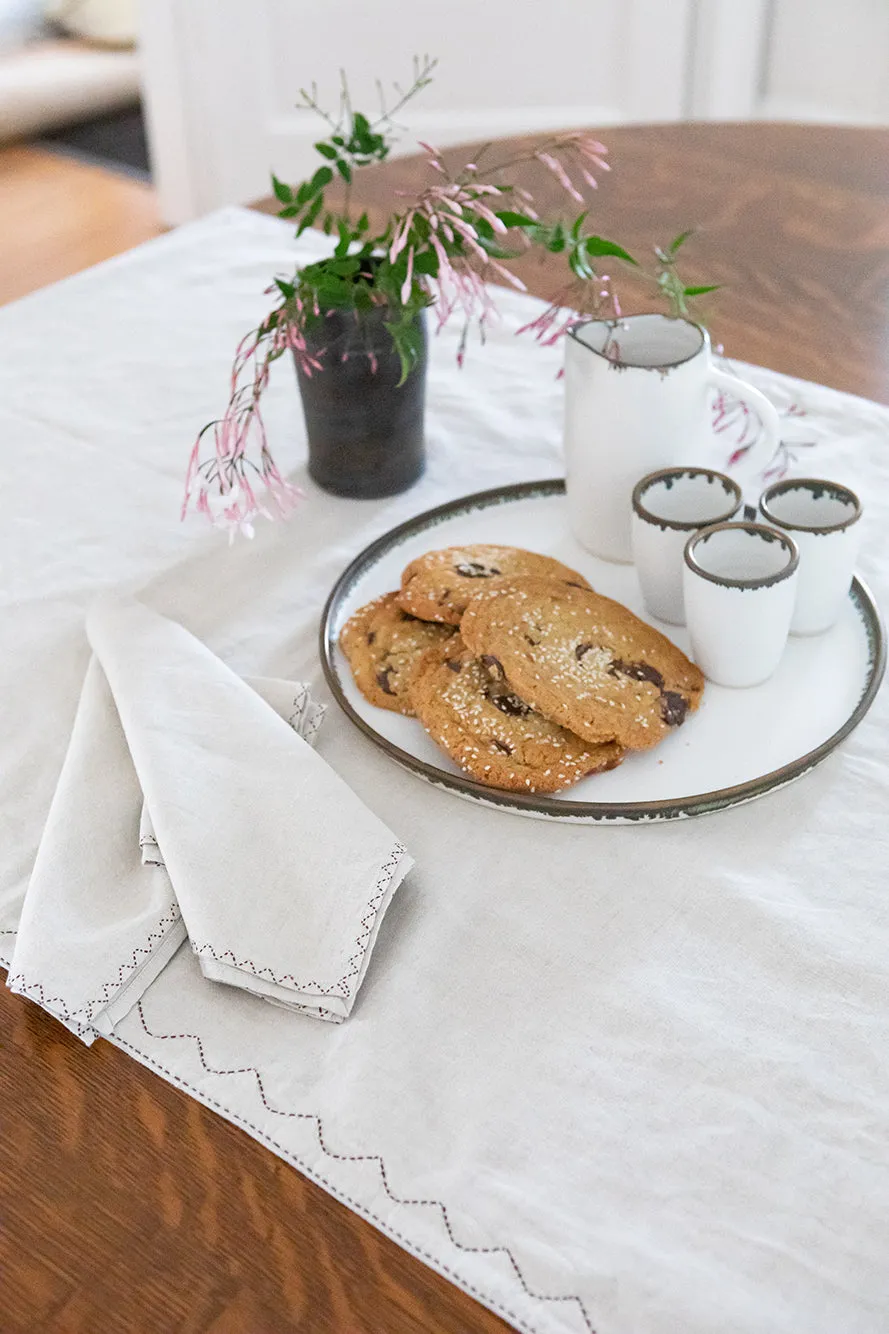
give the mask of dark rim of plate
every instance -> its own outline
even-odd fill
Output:
[[[817,765],[852,732],[868,711],[880,685],[886,665],[886,635],[878,609],[867,587],[855,577],[849,594],[864,624],[869,649],[866,677],[857,705],[843,725],[820,745],[790,763],[757,778],[738,785],[688,797],[640,802],[577,802],[549,796],[508,792],[483,785],[463,775],[452,773],[421,760],[386,739],[356,711],[346,696],[336,661],[338,619],[345,600],[359,579],[385,554],[418,533],[429,530],[458,515],[516,501],[565,494],[564,479],[547,479],[509,485],[468,495],[419,514],[376,539],[354,558],[335,582],[322,613],[319,640],[320,657],[326,682],[340,707],[357,728],[394,761],[436,785],[495,808],[531,813],[569,822],[659,822],[710,813],[751,800],[795,780]]]

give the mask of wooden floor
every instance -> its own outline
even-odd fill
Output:
[[[0,235],[3,245],[0,267],[0,305],[139,244],[161,232],[155,193],[150,184],[28,144],[0,148]]]

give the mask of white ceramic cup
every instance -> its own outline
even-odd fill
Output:
[[[787,640],[794,607],[800,553],[793,538],[780,530],[751,522],[715,524],[689,537],[684,552],[684,599],[693,657],[707,678],[722,686],[749,687],[766,681],[777,668]]]
[[[860,548],[862,527],[860,523],[862,508],[857,496],[846,487],[826,480],[803,478],[778,481],[764,492],[759,503],[760,512],[767,523],[791,534],[800,549],[800,563],[796,601],[790,632],[799,635],[813,635],[829,630],[837,620],[847,595]]]
[[[658,619],[674,625],[685,625],[683,590],[684,550],[690,535],[700,528],[733,519],[742,504],[742,492],[737,482],[723,474],[706,468],[675,467],[651,472],[636,484],[632,494],[632,541],[633,557],[646,609]]]
[[[693,322],[660,314],[642,314],[616,321],[592,320],[574,326],[564,339],[565,369],[564,444],[568,517],[575,538],[595,555],[614,562],[631,562],[631,496],[636,480],[654,470],[682,464],[717,468],[726,443],[713,433],[710,400],[714,387],[746,402],[763,424],[762,432],[745,459],[745,472],[756,473],[767,466],[780,442],[779,418],[773,406],[757,389],[714,365],[707,332]]]

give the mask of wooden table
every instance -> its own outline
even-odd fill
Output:
[[[0,994],[0,1299],[4,1334],[173,1334],[418,1334],[491,1334],[507,1326],[238,1130],[101,1041],[89,1052],[39,1009],[3,990]],[[597,229],[639,252],[690,224],[700,226],[685,266],[689,279],[727,284],[711,305],[711,327],[729,354],[889,403],[889,130],[757,125],[688,125],[601,130],[611,150],[614,172],[602,182],[595,217]],[[420,179],[417,161],[402,158],[359,178],[354,195],[373,213],[386,212],[392,188],[408,189]],[[524,260],[521,273],[533,291],[544,298],[558,289],[562,267]],[[557,188],[535,175],[539,197],[556,204]],[[644,305],[648,295],[633,289],[632,304]]]

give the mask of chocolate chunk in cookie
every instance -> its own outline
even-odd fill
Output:
[[[493,656],[499,663],[508,687],[546,717],[593,743],[614,739],[629,749],[649,749],[685,721],[687,714],[698,707],[705,682],[701,672],[671,641],[619,603],[588,590],[533,577],[520,577],[504,582],[487,598],[473,598],[461,622],[461,636],[473,654]]]
[[[504,580],[516,575],[530,575],[568,582],[578,587],[589,587],[583,576],[550,557],[517,548],[484,544],[477,544],[430,552],[410,563],[403,572],[399,602],[403,609],[425,620],[458,625],[469,599],[483,591],[494,589]]]
[[[408,692],[411,677],[423,653],[451,638],[455,632],[452,627],[433,624],[418,619],[400,609],[395,592],[389,593],[359,609],[343,627],[339,642],[352,670],[356,683],[364,696],[374,705],[412,716]]]
[[[587,776],[616,766],[622,760],[623,750],[613,742],[594,746],[540,715],[467,649],[458,635],[449,642],[426,652],[416,671],[409,691],[413,707],[429,734],[466,773],[484,784],[513,791],[556,792]]]

